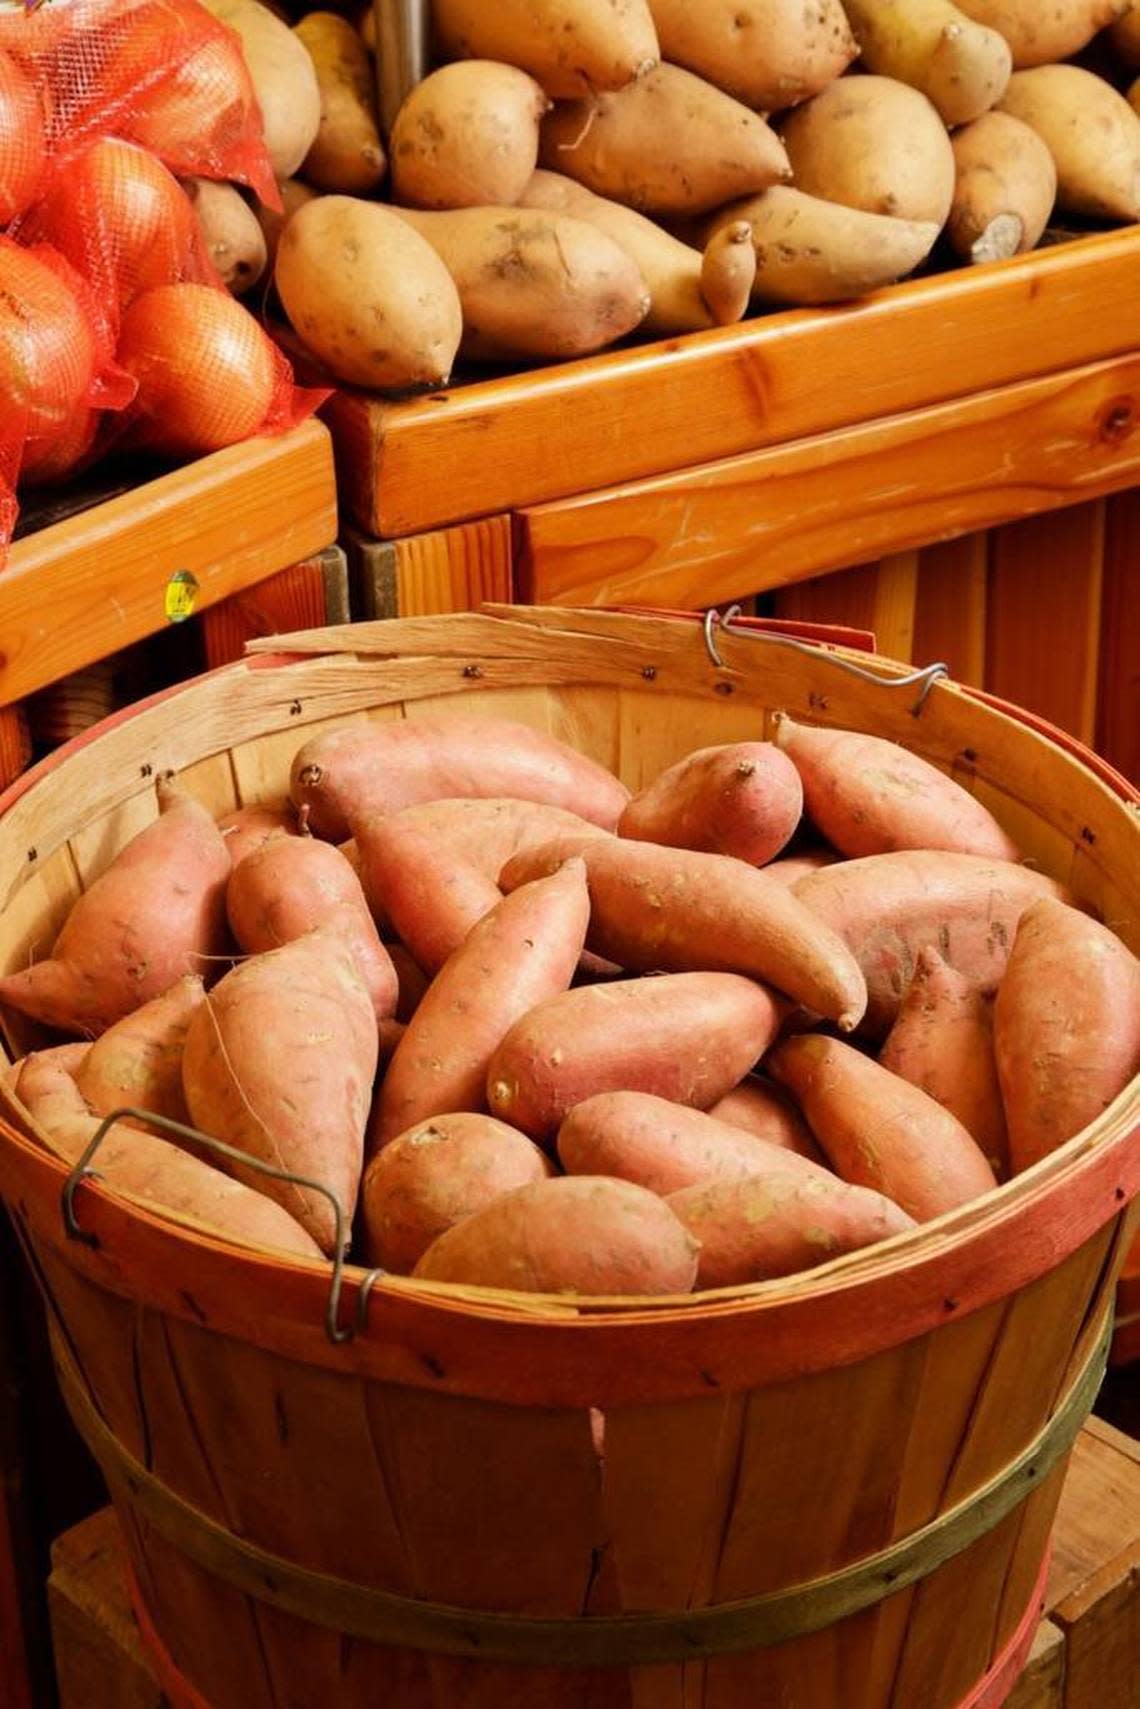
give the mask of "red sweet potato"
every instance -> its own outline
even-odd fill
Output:
[[[600,1091],[649,1091],[677,1103],[706,1108],[718,1100],[768,1048],[780,1027],[781,1005],[764,987],[733,974],[689,973],[576,988],[537,1005],[511,1028],[489,1062],[486,1096],[491,1113],[537,1138],[550,1137],[573,1106]]]
[[[610,831],[614,829],[630,793],[603,767],[541,731],[511,720],[461,715],[350,724],[317,737],[302,747],[293,764],[290,794],[297,807],[308,805],[313,832],[338,842],[349,835],[352,817],[396,812],[415,803],[464,796],[524,799],[563,807]]]
[[[205,987],[197,975],[187,975],[168,991],[110,1027],[90,1048],[73,1076],[83,1097],[95,1112],[102,1116],[131,1105],[187,1124],[189,1117],[182,1086],[182,1057],[191,1016],[205,998]],[[140,1125],[130,1120],[123,1125]]]
[[[767,1142],[703,1113],[645,1092],[611,1092],[592,1096],[572,1108],[558,1129],[557,1154],[567,1175],[609,1176],[632,1181],[663,1197],[703,1182],[764,1170],[772,1148]]]
[[[1008,1173],[1008,1140],[994,1050],[992,1001],[947,964],[932,945],[920,950],[914,974],[894,1025],[880,1053],[880,1064],[930,1095],[965,1127],[1002,1178]]]
[[[992,993],[1002,979],[1021,913],[1044,895],[1066,896],[1062,886],[1029,868],[970,855],[930,851],[904,851],[841,862],[804,878],[793,887],[796,898],[847,942],[867,980],[868,1002],[863,1027],[870,1036],[883,1038],[895,1020],[903,995],[912,979],[920,949],[934,943],[948,963],[983,992]]]
[[[542,1001],[568,989],[578,964],[590,912],[583,863],[572,859],[551,877],[520,888],[481,920],[436,976],[410,1023],[384,1079],[369,1126],[368,1149],[378,1149],[416,1123],[453,1111],[481,1111],[485,1106],[487,1069],[491,1058],[513,1024]]]
[[[372,817],[358,819],[355,828],[362,886],[373,916],[387,918],[419,966],[434,975],[461,944],[475,923],[497,906],[503,897],[499,887],[474,864],[455,855],[450,848],[425,831],[402,822],[399,815],[386,818]]]
[[[643,1296],[687,1293],[691,1290],[697,1267],[697,1246],[661,1198],[628,1182],[591,1177],[554,1178],[515,1190],[463,1221],[433,1243],[416,1266],[414,1274],[423,1279],[529,1292]]]
[[[1102,1114],[1140,1070],[1140,962],[1111,931],[1073,908],[1046,898],[1023,913],[1007,970],[995,1003],[995,1050],[1009,1133],[1013,1172],[1024,1170],[1061,1146]]]
[[[170,1212],[243,1245],[319,1259],[320,1249],[300,1224],[277,1203],[163,1139],[118,1122],[109,1129],[92,1165],[107,1186],[160,1211]],[[21,1076],[20,1098],[61,1157],[70,1164],[77,1162],[98,1129],[100,1118],[92,1114],[74,1082],[53,1058],[55,1051],[26,1059]]]
[[[396,972],[398,980],[398,996],[395,1020],[406,1025],[418,1007],[430,984],[430,980],[403,944],[392,942],[385,945]]]
[[[410,1274],[428,1246],[465,1217],[477,1214],[502,1194],[547,1178],[552,1172],[551,1163],[528,1137],[486,1115],[453,1113],[417,1123],[396,1138],[367,1166],[361,1192],[368,1263],[398,1274]]]
[[[218,828],[225,839],[232,866],[236,867],[245,857],[260,848],[267,838],[275,832],[298,836],[299,830],[297,815],[290,805],[280,808],[257,806],[242,807],[217,819]]]
[[[928,1221],[991,1190],[997,1183],[986,1157],[960,1122],[926,1094],[845,1043],[820,1035],[804,1035],[783,1041],[767,1058],[768,1072],[792,1091],[824,1152],[843,1180],[884,1193],[917,1221]]]
[[[318,1181],[337,1198],[350,1228],[363,1160],[363,1142],[378,1054],[377,1029],[371,1002],[347,946],[337,932],[319,928],[276,951],[252,957],[226,976],[192,1016],[183,1057],[183,1085],[194,1126],[278,1168]],[[335,1219],[325,1196],[286,1182],[277,1182],[234,1164],[233,1173],[286,1207],[328,1253],[335,1245]]]
[[[227,887],[227,912],[233,934],[244,951],[254,954],[276,949],[323,925],[337,932],[349,948],[371,999],[378,1022],[393,1016],[397,1002],[399,978],[379,937],[359,879],[339,848],[311,837],[288,836],[278,832],[270,835],[235,867]]]
[[[786,1093],[754,1076],[749,1076],[710,1108],[709,1115],[722,1122],[741,1129],[769,1143],[794,1152],[818,1163],[824,1162],[810,1130]]]
[[[866,997],[863,975],[835,930],[819,930],[819,922],[785,887],[770,882],[751,865],[725,856],[618,839],[590,842],[563,838],[515,857],[502,872],[501,883],[508,890],[551,870],[573,853],[586,861],[591,907],[588,948],[633,971],[726,971],[761,979],[801,1004],[850,1030],[862,1018]]]
[[[798,826],[803,806],[803,790],[794,764],[771,742],[744,742],[698,750],[668,769],[630,801],[618,823],[618,836],[675,847],[733,856],[758,867],[767,863],[784,847]]]
[[[497,884],[499,872],[516,853],[563,835],[595,839],[612,834],[577,814],[559,807],[525,800],[463,797],[427,802],[403,809],[398,817],[401,822],[434,838],[456,857],[479,869],[488,880]]]
[[[947,850],[994,860],[1018,861],[1019,850],[986,808],[957,783],[921,757],[890,741],[856,731],[814,728],[797,724],[786,714],[777,715],[776,742],[791,758],[802,777],[806,810],[823,836],[848,858],[908,849]]]
[[[670,1195],[666,1202],[700,1245],[697,1289],[737,1286],[803,1271],[913,1228],[913,1219],[880,1192],[848,1184],[825,1169],[789,1152],[775,1151],[766,1172],[715,1180]]]
[[[51,1047],[35,1052],[12,1064],[6,1082],[9,1090],[16,1096],[21,1096],[20,1085],[24,1069],[37,1073],[45,1067],[61,1070],[74,1080],[92,1046],[86,1040]]]
[[[764,876],[791,887],[802,878],[836,863],[839,858],[832,850],[816,849],[780,858],[771,862],[764,867]]]
[[[224,892],[231,861],[223,838],[209,814],[170,779],[158,783],[160,817],[135,836],[74,904],[48,959],[0,980],[0,1004],[9,1005],[63,1032],[95,1036],[144,1003],[160,995],[187,973],[201,973],[226,947]]]

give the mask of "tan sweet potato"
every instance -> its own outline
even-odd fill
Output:
[[[318,131],[300,169],[307,180],[321,190],[348,194],[366,194],[377,189],[385,174],[387,162],[376,115],[374,78],[366,47],[348,20],[326,10],[309,13],[295,27],[294,34],[310,55],[320,91],[320,117]]]
[[[761,985],[729,973],[690,973],[578,987],[538,1005],[512,1027],[489,1062],[486,1097],[491,1113],[539,1139],[551,1137],[571,1108],[594,1093],[623,1090],[652,1092],[674,1102],[706,1109],[732,1087],[769,1047],[779,1027],[780,1005]]]
[[[118,1122],[109,1129],[92,1166],[107,1186],[161,1212],[170,1212],[242,1245],[320,1259],[320,1249],[303,1227],[276,1202],[163,1139]],[[49,1051],[25,1060],[18,1095],[60,1156],[71,1165],[77,1162],[98,1129],[101,1119],[92,1113],[76,1086]]]
[[[450,1112],[483,1110],[489,1061],[511,1027],[535,1005],[569,988],[583,947],[590,912],[584,865],[575,859],[552,876],[516,890],[476,924],[433,981],[411,1021],[390,1066],[376,1102],[368,1134],[369,1149],[379,1149],[416,1123]]]
[[[218,828],[225,840],[232,866],[236,867],[239,862],[262,845],[273,832],[281,832],[297,835],[299,828],[297,816],[289,803],[280,808],[257,806],[239,808],[217,820]]]
[[[697,750],[666,770],[631,800],[618,824],[618,836],[672,847],[724,854],[760,867],[774,858],[793,835],[803,810],[803,792],[796,766],[771,742],[745,742]]]
[[[266,148],[277,178],[288,178],[298,170],[317,134],[320,120],[320,93],[312,59],[293,31],[258,0],[204,0],[207,10],[237,33],[261,113]],[[202,73],[195,71],[200,90]]]
[[[1000,32],[1010,45],[1015,68],[1039,66],[1068,58],[1078,52],[1104,27],[1126,11],[1129,0],[1013,0],[957,0],[959,9],[971,18]]]
[[[639,1296],[679,1294],[691,1291],[696,1272],[697,1246],[661,1198],[628,1182],[579,1176],[538,1182],[503,1196],[438,1239],[418,1262],[414,1273],[418,1278],[525,1292]]]
[[[92,1045],[73,1075],[83,1097],[95,1113],[103,1116],[130,1105],[187,1124],[189,1115],[183,1092],[181,1068],[186,1036],[192,1015],[205,998],[205,988],[200,977],[188,974],[161,996],[144,1005],[112,1026]],[[124,1125],[138,1126],[138,1122],[128,1121]]]
[[[401,809],[398,822],[434,838],[456,857],[470,864],[496,884],[501,870],[514,855],[563,835],[594,839],[612,834],[569,810],[532,801],[501,798],[460,797],[427,802]]]
[[[711,970],[744,974],[764,981],[795,1001],[851,1030],[862,1017],[866,999],[863,977],[835,930],[821,932],[794,894],[745,863],[726,856],[616,839],[588,843],[564,838],[513,858],[500,877],[506,891],[554,869],[566,858],[577,853],[585,860],[592,904],[587,947],[627,969],[646,972]]]
[[[781,1089],[754,1076],[749,1076],[711,1107],[708,1114],[723,1123],[740,1128],[758,1138],[822,1164],[824,1160],[809,1129],[791,1100]]]
[[[792,1153],[773,1151],[765,1171],[714,1180],[670,1195],[666,1202],[701,1247],[696,1287],[700,1290],[741,1285],[802,1272],[915,1227],[913,1219],[881,1193],[844,1182],[827,1170]]]
[[[339,848],[319,840],[275,832],[233,870],[227,889],[227,912],[232,931],[242,949],[252,955],[279,948],[322,926],[336,932],[348,947],[371,1000],[378,1022],[394,1015],[398,992],[398,976],[376,930],[360,880]]]
[[[195,1127],[278,1168],[321,1183],[341,1204],[346,1239],[355,1207],[363,1158],[363,1143],[378,1055],[377,1029],[372,1004],[349,949],[337,932],[320,928],[276,951],[250,958],[223,979],[191,1018],[183,1058],[183,1087]],[[335,1218],[328,1200],[310,1189],[275,1181],[234,1163],[232,1173],[287,1208],[327,1253],[335,1247]]]
[[[446,56],[487,58],[519,66],[533,76],[551,96],[566,98],[606,89],[619,89],[658,62],[659,46],[646,0],[493,0],[434,0],[433,13],[438,45]]]
[[[223,897],[231,863],[224,840],[208,813],[171,779],[157,784],[160,817],[131,840],[74,904],[48,959],[0,980],[0,1004],[9,1005],[64,1032],[95,1036],[144,1003],[161,994],[187,973],[201,973],[227,946]]]
[[[991,112],[957,132],[952,139],[957,172],[955,195],[946,233],[959,257],[977,264],[1033,250],[1042,236],[1056,201],[1057,175],[1051,154],[1041,138],[1026,124],[1004,112]]]
[[[631,1181],[663,1197],[700,1183],[764,1170],[772,1147],[762,1139],[694,1109],[645,1093],[619,1091],[594,1095],[572,1108],[557,1131],[558,1157],[567,1175],[608,1176]]]
[[[347,725],[304,744],[292,767],[291,794],[297,807],[309,807],[312,830],[336,842],[350,835],[347,815],[394,813],[413,804],[461,796],[523,799],[564,808],[613,831],[630,794],[607,769],[544,733],[512,720],[457,715]]]
[[[540,120],[551,104],[538,82],[517,67],[483,59],[461,60],[432,72],[409,93],[394,121],[390,141],[394,199],[411,206],[432,210],[519,203],[537,163]]]
[[[649,0],[663,58],[691,70],[752,108],[762,111],[782,111],[819,92],[848,67],[859,52],[841,0],[820,0],[807,6],[797,0],[673,0]]]
[[[799,191],[869,213],[942,226],[950,211],[954,189],[954,156],[944,123],[926,95],[892,78],[868,75],[839,80],[789,115],[780,132]]]
[[[868,70],[902,81],[924,93],[949,127],[969,123],[990,109],[1003,94],[1013,68],[1010,46],[998,31],[978,23],[950,0],[844,0],[845,9],[858,36],[861,59]]]
[[[1000,860],[1019,860],[1017,847],[986,808],[957,783],[921,757],[892,742],[856,731],[808,727],[781,713],[776,718],[776,742],[794,764],[802,780],[806,810],[822,835],[843,855],[857,857],[906,849],[947,850]]]
[[[1140,219],[1140,116],[1108,82],[1077,66],[1049,64],[1014,74],[999,109],[1031,127],[1046,145],[1057,169],[1057,204],[1065,212],[1130,223]]]
[[[1017,1173],[1047,1156],[1098,1118],[1140,1070],[1140,962],[1110,930],[1057,900],[1042,900],[1023,913],[1008,966],[995,1003],[995,1049],[1008,1126],[1012,1169]]]
[[[864,1028],[871,1036],[883,1038],[893,1023],[923,946],[935,943],[946,960],[982,992],[993,993],[1002,979],[1021,913],[1042,896],[1067,894],[1058,883],[1025,867],[966,854],[910,850],[837,863],[799,881],[792,892],[810,911],[844,938],[864,973],[869,993]]]
[[[775,186],[759,196],[732,203],[715,216],[712,227],[714,234],[726,224],[745,220],[751,228],[756,261],[753,295],[762,302],[790,305],[813,305],[852,300],[906,277],[930,252],[940,231],[937,223],[911,221],[845,207],[787,186]]]
[[[995,1176],[983,1152],[960,1122],[931,1097],[847,1044],[816,1034],[786,1039],[769,1055],[766,1065],[772,1076],[794,1094],[816,1138],[835,1169],[847,1182],[883,1193],[919,1222],[929,1220],[976,1198],[996,1186]]]
[[[207,254],[230,293],[239,297],[251,289],[264,274],[267,264],[267,248],[261,225],[254,211],[233,185],[200,178],[182,179],[182,186],[194,209]]]
[[[466,939],[473,926],[496,907],[502,898],[500,890],[478,867],[455,855],[429,832],[401,822],[399,816],[360,819],[356,825],[362,887],[373,915],[388,918],[420,968],[433,976]]]
[[[633,259],[594,225],[564,216],[510,207],[482,207],[430,213],[404,208],[393,210],[434,248],[455,281],[464,316],[463,353],[476,361],[530,357],[554,359],[589,354],[636,329],[649,310],[650,296]]]
[[[1140,70],[1140,9],[1133,3],[1109,28],[1108,37],[1113,53],[1123,66],[1130,70]]]
[[[503,1194],[550,1177],[553,1168],[541,1150],[526,1136],[484,1114],[450,1113],[417,1123],[394,1139],[367,1167],[360,1192],[368,1263],[398,1274],[410,1274],[428,1247],[457,1223],[479,1212]]]
[[[734,198],[753,194],[790,176],[784,147],[762,118],[709,83],[676,66],[662,64],[622,90],[558,104],[543,122],[539,161],[544,167],[573,177],[597,193],[647,213],[689,215],[709,211]]]
[[[1008,1138],[995,1057],[993,1003],[946,963],[933,945],[920,950],[912,979],[895,1022],[879,1054],[880,1064],[930,1095],[967,1129],[1001,1179],[1008,1174]]]

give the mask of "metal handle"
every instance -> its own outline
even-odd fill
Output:
[[[119,1120],[130,1117],[185,1140],[271,1179],[312,1191],[324,1197],[333,1208],[335,1223],[335,1246],[324,1325],[330,1341],[338,1345],[351,1340],[363,1324],[372,1285],[385,1273],[378,1270],[370,1273],[362,1290],[357,1326],[341,1328],[337,1321],[349,1233],[344,1209],[335,1194],[323,1183],[273,1166],[241,1150],[178,1121],[138,1107],[124,1106],[106,1115],[68,1175],[61,1192],[61,1214],[67,1238],[95,1247],[99,1244],[96,1236],[79,1225],[75,1208],[75,1195],[83,1179],[104,1179],[90,1165],[112,1126]]]
[[[743,614],[740,605],[735,603],[722,614],[714,608],[707,612],[704,621],[704,640],[710,659],[718,669],[726,668],[715,642],[715,633],[718,627],[723,633],[758,640],[788,648],[817,660],[826,659],[836,668],[867,683],[893,691],[921,684],[919,696],[911,710],[912,716],[919,717],[936,680],[950,677],[949,667],[943,662],[895,677],[880,676],[834,654],[784,635],[758,630],[733,630],[731,624]]]
[[[396,115],[405,98],[427,74],[429,59],[429,0],[372,0],[376,27],[376,72],[378,103],[383,134],[388,139]]]

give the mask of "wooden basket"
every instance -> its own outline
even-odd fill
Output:
[[[75,1239],[60,1218],[65,1175],[10,1094],[1,1091],[0,1186],[44,1292],[63,1386],[77,1422],[103,1464],[126,1537],[143,1625],[173,1703],[230,1709],[650,1709],[988,1709],[1004,1701],[1032,1638],[1067,1450],[1096,1389],[1131,1200],[1140,1188],[1140,1082],[1082,1136],[985,1200],[806,1276],[676,1300],[574,1302],[367,1278],[350,1266],[332,1290],[329,1266],[259,1256],[84,1182],[74,1196]],[[893,736],[944,766],[996,810],[1029,854],[1140,946],[1140,820],[1113,782],[1008,708],[873,657],[740,631],[715,637],[718,665],[691,619],[523,610],[317,632],[107,720],[0,798],[0,967],[43,952],[74,896],[153,813],[152,777],[170,767],[215,811],[281,796],[296,745],[329,722],[485,710],[537,723],[611,765],[635,787],[695,745],[762,734],[773,710]],[[13,1020],[9,1050],[31,1042]]]

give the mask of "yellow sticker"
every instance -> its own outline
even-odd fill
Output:
[[[191,571],[179,570],[172,575],[166,587],[164,606],[167,620],[172,623],[182,622],[192,615],[196,604],[199,591],[199,584]]]

